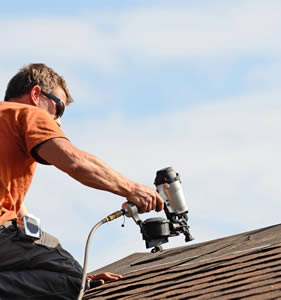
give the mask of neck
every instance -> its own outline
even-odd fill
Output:
[[[8,102],[14,102],[19,103],[32,105],[30,101],[29,95],[23,95],[23,96],[12,98],[7,101]]]

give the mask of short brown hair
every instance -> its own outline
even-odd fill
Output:
[[[53,69],[49,67],[44,64],[37,63],[24,66],[9,82],[5,94],[4,101],[8,101],[10,99],[21,96],[25,94],[30,92],[35,85],[39,85],[44,91],[48,93],[52,93],[58,86],[62,88],[66,95],[66,105],[70,104],[73,100],[70,94],[65,81],[62,76],[58,75]]]

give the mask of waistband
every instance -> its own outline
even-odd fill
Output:
[[[17,226],[17,222],[16,219],[11,220],[7,221],[3,224],[1,226],[0,224],[0,229],[3,228],[7,228],[12,225],[15,226]]]

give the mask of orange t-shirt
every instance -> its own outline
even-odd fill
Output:
[[[9,220],[16,218],[25,196],[30,185],[36,168],[36,163],[30,152],[36,146],[50,139],[58,137],[66,138],[64,134],[57,124],[52,118],[49,113],[40,108],[24,104],[12,102],[0,102],[0,225]]]

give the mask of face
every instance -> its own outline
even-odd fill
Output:
[[[38,107],[39,107],[49,112],[49,113],[57,123],[60,127],[61,123],[61,121],[60,117],[57,116],[58,110],[59,112],[58,107],[60,105],[53,101],[57,99],[52,99],[52,95],[56,97],[64,103],[64,108],[66,104],[66,96],[64,91],[61,87],[57,87],[52,93],[51,95],[46,94],[43,92],[41,92],[40,102],[38,103]]]

